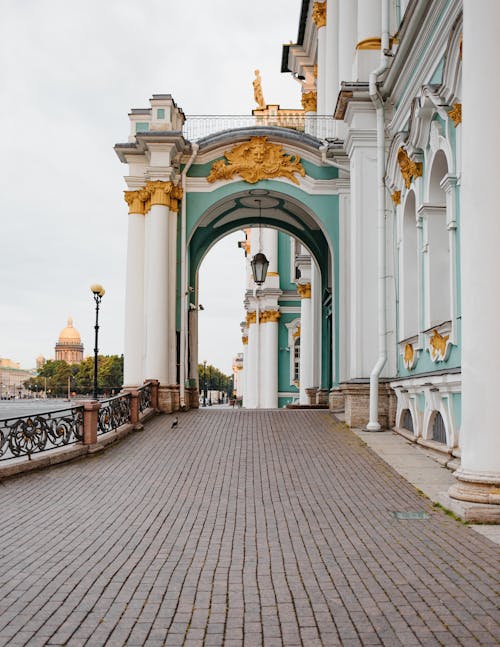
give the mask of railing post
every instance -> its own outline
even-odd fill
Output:
[[[129,390],[128,392],[130,395],[130,422],[133,426],[134,430],[139,431],[143,431],[144,427],[140,422],[139,417],[140,413],[139,408],[139,399],[140,395],[139,391],[135,390]]]
[[[100,409],[100,403],[96,401],[89,401],[84,403],[84,418],[83,441],[83,445],[92,445],[97,443],[98,413]]]
[[[150,383],[152,388],[152,394],[151,398],[152,402],[152,408],[157,412],[159,412],[158,392],[159,388],[159,382],[160,381],[151,379],[149,380],[145,380],[145,383]]]

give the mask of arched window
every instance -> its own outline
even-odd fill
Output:
[[[416,210],[415,195],[412,190],[408,195],[404,206],[402,234],[403,238],[400,250],[400,283],[401,325],[401,339],[406,339],[418,333],[419,329],[418,311],[419,297],[418,254],[418,241],[416,221]]]
[[[449,241],[446,212],[446,194],[440,185],[448,170],[447,160],[443,151],[438,151],[435,156],[432,165],[429,188],[429,200],[426,219],[426,237],[427,241],[426,278],[427,309],[426,318],[428,328],[450,320],[451,316],[450,301],[450,274]]]

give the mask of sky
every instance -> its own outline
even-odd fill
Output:
[[[165,0],[2,0],[0,31],[2,153],[0,231],[0,356],[19,362],[23,368],[33,367],[38,354],[52,359],[56,340],[70,314],[89,355],[93,348],[94,303],[88,286],[99,282],[107,289],[101,305],[99,346],[101,354],[123,353],[127,209],[123,199],[125,167],[112,150],[115,143],[127,141],[129,129],[128,113],[131,108],[149,107],[149,98],[155,93],[170,93],[186,115],[250,114],[254,104],[252,81],[255,69],[260,69],[265,100],[287,108],[300,107],[300,87],[289,75],[280,73],[282,43],[296,42],[301,0],[224,0],[192,0],[188,2]],[[237,234],[215,246],[203,262],[200,300],[206,310],[200,314],[200,357],[229,373],[234,355],[242,349],[239,323],[243,318],[244,265]]]

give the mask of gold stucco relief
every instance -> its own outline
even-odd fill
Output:
[[[297,172],[300,176],[305,177],[305,171],[300,162],[300,157],[296,155],[287,155],[284,151],[282,145],[270,143],[265,136],[260,137],[252,137],[249,141],[237,145],[230,151],[224,153],[226,160],[218,160],[213,163],[210,173],[207,178],[208,183],[223,179],[230,180],[236,175],[241,176],[245,181],[252,184],[264,179],[280,177],[285,177],[296,184],[300,184],[295,176]]]
[[[406,150],[401,146],[398,151],[398,161],[402,175],[404,179],[406,188],[409,189],[413,179],[422,176],[423,166],[421,162],[414,162],[409,156]]]
[[[322,2],[318,1],[314,2],[312,11],[311,15],[314,22],[318,30],[319,29],[326,26],[327,18],[326,11],[327,5],[326,1]]]

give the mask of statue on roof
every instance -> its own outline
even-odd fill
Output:
[[[261,82],[260,72],[257,68],[255,71],[255,78],[253,82],[254,92],[254,97],[256,102],[259,109],[266,109],[266,103],[264,99]]]

